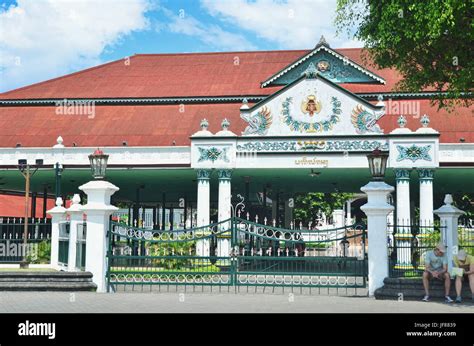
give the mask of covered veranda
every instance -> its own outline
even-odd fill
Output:
[[[232,197],[240,194],[245,198],[246,210],[254,220],[257,214],[262,222],[266,216],[268,220],[276,219],[278,226],[288,226],[290,221],[288,209],[285,213],[286,202],[297,195],[312,192],[335,193],[360,193],[360,187],[370,180],[370,171],[366,168],[285,168],[276,169],[232,169],[231,184]],[[179,227],[189,228],[196,225],[197,193],[197,181],[196,170],[189,167],[174,168],[146,167],[108,167],[107,180],[121,188],[113,197],[113,203],[125,209],[130,209],[131,219],[140,220],[143,216],[138,214],[140,208],[153,209],[154,220],[153,224],[155,228],[164,229]],[[474,193],[474,185],[465,183],[472,177],[472,169],[455,167],[439,167],[435,172],[433,183],[433,191],[434,205],[441,205],[443,197],[446,193],[459,194]],[[90,168],[84,167],[64,166],[60,178],[60,194],[65,202],[78,192],[78,187],[91,179]],[[48,198],[55,197],[56,171],[51,167],[41,167],[31,179],[30,204],[40,203],[46,188]],[[1,188],[0,193],[24,195],[25,179],[15,167],[1,169]],[[219,178],[216,170],[210,175],[210,199],[211,221],[217,221]],[[413,212],[419,205],[419,178],[417,173],[412,171],[410,184],[411,208]],[[389,185],[396,186],[395,170],[388,168],[386,176],[386,180]],[[353,218],[364,216],[358,209],[362,201],[352,203],[351,214]],[[36,210],[36,217],[45,217]]]

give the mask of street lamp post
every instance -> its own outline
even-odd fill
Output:
[[[387,215],[395,208],[387,203],[387,195],[395,189],[384,182],[384,177],[388,159],[388,153],[384,153],[376,149],[367,156],[372,180],[360,189],[367,194],[367,203],[360,208],[367,216],[368,248],[368,286],[369,296],[373,296],[376,289],[382,287],[384,279],[388,276],[388,251],[386,237],[386,233]]]
[[[23,176],[25,177],[25,208],[24,221],[23,250],[24,256],[23,254],[23,259],[20,264],[21,268],[28,268],[27,254],[26,254],[28,234],[28,226],[29,204],[29,199],[30,185],[31,177],[35,174],[39,167],[43,165],[43,160],[39,159],[36,160],[33,172],[30,165],[28,164],[26,159],[19,159],[18,162],[18,168]]]
[[[61,197],[61,177],[63,170],[64,170],[62,165],[58,162],[55,165],[55,195],[56,199],[59,197]]]

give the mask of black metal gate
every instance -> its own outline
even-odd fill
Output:
[[[198,228],[165,231],[141,229],[123,224],[112,222],[108,235],[109,242],[107,279],[109,288],[115,289],[119,285],[172,285],[237,286],[362,288],[367,286],[366,225],[354,225],[340,228],[324,230],[294,230],[268,226],[235,217],[227,220]]]
[[[255,223],[239,218],[234,218],[234,249],[236,263],[235,268],[235,284],[247,286],[266,286],[359,288],[366,287],[367,268],[366,253],[366,235],[365,226],[361,224],[338,228],[323,230],[298,230],[284,229]]]

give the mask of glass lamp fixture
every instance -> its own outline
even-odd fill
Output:
[[[106,153],[105,155],[103,151],[98,148],[98,149],[95,150],[93,154],[89,155],[89,160],[90,162],[92,175],[95,180],[102,180],[105,178],[108,158],[110,157]]]
[[[377,148],[367,155],[369,166],[370,172],[374,181],[383,181],[385,174],[388,158],[388,153],[384,152]]]

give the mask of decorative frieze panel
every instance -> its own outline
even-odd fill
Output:
[[[397,161],[410,160],[413,162],[420,160],[431,161],[432,157],[430,156],[430,152],[432,149],[432,145],[422,146],[418,146],[414,144],[411,146],[406,147],[399,145],[396,146],[398,152]]]
[[[293,152],[316,151],[328,152],[351,151],[371,151],[377,148],[384,150],[389,150],[388,140],[298,140],[280,141],[276,140],[274,141],[251,141],[237,144],[237,152]]]
[[[409,138],[403,139],[390,139],[390,147],[389,166],[395,168],[434,168],[439,166],[439,161],[438,156],[439,146],[438,137],[428,138],[422,138],[414,136]]]
[[[214,147],[207,147],[209,148],[203,147],[198,147],[199,152],[200,156],[199,157],[198,162],[209,161],[214,162],[218,160],[221,160],[225,162],[229,162],[228,153],[227,155],[228,148],[224,148],[220,149],[216,147],[212,146]]]
[[[209,139],[205,141],[200,140],[191,144],[191,166],[195,168],[204,168],[229,169],[234,167],[235,163],[235,139],[228,137],[230,138],[221,138],[217,140]]]

